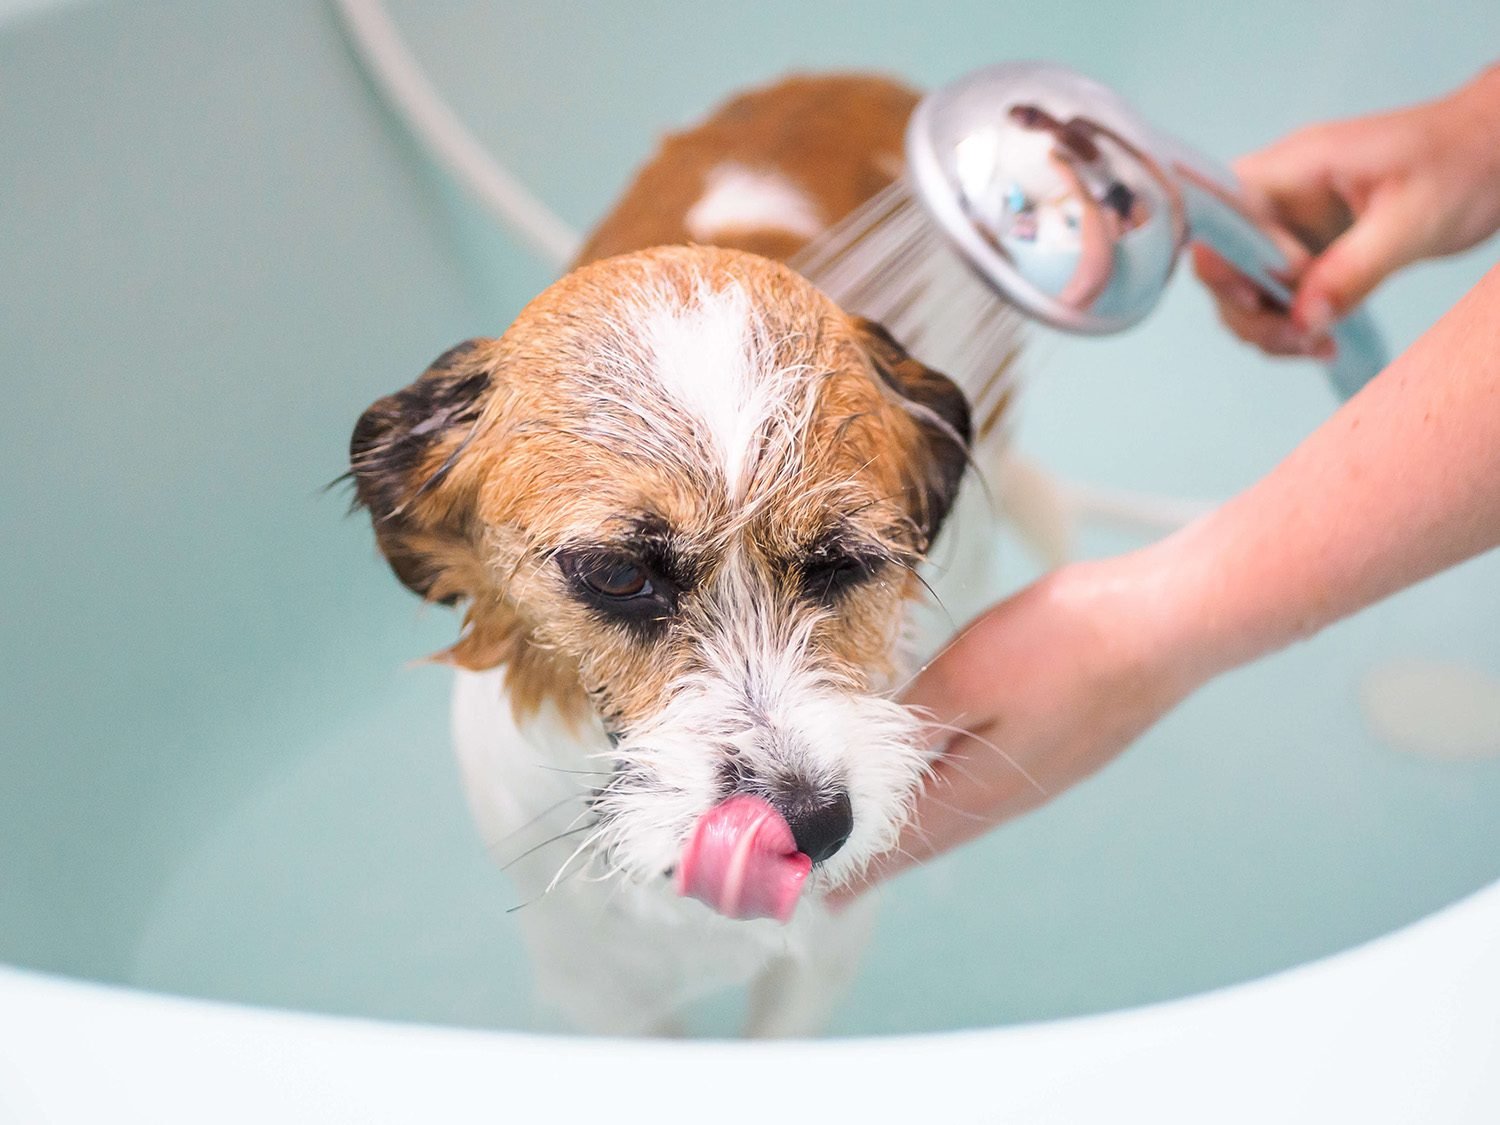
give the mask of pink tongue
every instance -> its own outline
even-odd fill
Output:
[[[699,821],[682,854],[676,878],[678,893],[698,898],[723,915],[737,919],[770,917],[784,923],[791,917],[802,886],[813,865],[809,856],[797,851],[792,832],[783,817],[767,802],[754,796],[740,795],[729,798],[705,814]]]

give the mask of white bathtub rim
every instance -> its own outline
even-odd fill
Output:
[[[1328,971],[1340,971],[1346,963],[1363,967],[1372,958],[1396,957],[1418,943],[1433,950],[1454,931],[1467,929],[1469,916],[1493,915],[1495,941],[1500,944],[1500,882],[1499,878],[1417,919],[1337,951],[1260,975],[1161,1000],[1077,1015],[1063,1016],[985,1027],[966,1027],[907,1033],[877,1033],[795,1040],[799,1049],[879,1043],[909,1047],[935,1040],[1065,1031],[1082,1025],[1133,1018],[1153,1019],[1225,1000],[1232,1002],[1241,994],[1267,988],[1292,990]],[[0,961],[0,1001],[12,985],[58,996],[96,997],[125,1006],[156,1007],[188,1017],[194,1010],[228,1018],[241,1015],[270,1020],[284,1019],[336,1026],[397,1028],[406,1032],[585,1045],[651,1045],[669,1050],[710,1048],[775,1049],[778,1042],[713,1038],[663,1039],[600,1036],[479,1027],[321,1011],[174,992],[76,976]],[[0,1033],[6,1028],[6,1007],[0,1002]]]

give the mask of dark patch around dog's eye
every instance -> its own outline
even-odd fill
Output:
[[[825,604],[832,604],[844,593],[874,577],[884,560],[874,553],[853,550],[836,541],[808,553],[797,572],[801,591],[806,598]]]
[[[624,551],[643,562],[648,568],[667,579],[678,590],[692,589],[702,580],[704,567],[701,562],[682,549],[681,541],[667,521],[659,515],[646,513],[627,520],[628,534]]]
[[[559,567],[577,598],[602,616],[638,631],[653,632],[661,628],[676,611],[678,592],[676,585],[640,559],[604,548],[561,551],[556,557]]]

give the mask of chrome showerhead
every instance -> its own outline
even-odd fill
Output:
[[[1068,332],[1112,333],[1138,322],[1156,305],[1186,244],[1191,240],[1206,242],[1278,302],[1289,303],[1288,260],[1276,241],[1291,235],[1271,229],[1251,215],[1230,172],[1146,123],[1116,92],[1069,69],[1052,64],[1020,62],[988,67],[932,92],[917,106],[907,130],[908,179],[920,202],[964,260],[994,290],[1030,316]],[[1333,330],[1337,352],[1329,377],[1341,394],[1349,397],[1385,365],[1384,348],[1368,314],[1358,310]]]

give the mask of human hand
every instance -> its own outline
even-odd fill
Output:
[[[874,863],[861,883],[833,897],[843,901],[907,866],[926,860],[1048,799],[1103,766],[1179,701],[1215,675],[1275,652],[1448,567],[1500,544],[1500,270],[1498,264],[1432,328],[1255,484],[1173,534],[1124,556],[1066,565],[977,618],[921,673],[906,701],[935,718],[933,746],[941,751],[897,846]]]
[[[861,884],[836,895],[845,899],[904,868],[935,856],[1048,799],[1102,767],[1206,677],[1209,669],[1192,667],[1190,647],[1178,643],[1170,588],[1149,550],[1105,561],[1075,563],[1049,575],[977,618],[921,673],[904,702],[934,717],[934,745],[943,747],[896,849],[877,860]]]
[[[1277,306],[1208,247],[1194,246],[1194,269],[1216,298],[1222,318],[1235,334],[1271,354],[1333,357],[1330,326],[1357,306],[1387,275],[1414,261],[1465,250],[1500,229],[1500,68],[1492,68],[1468,85],[1437,101],[1389,113],[1312,126],[1240,160],[1235,167],[1254,210],[1298,235],[1312,250],[1294,254],[1291,279],[1296,294],[1290,310]]]

